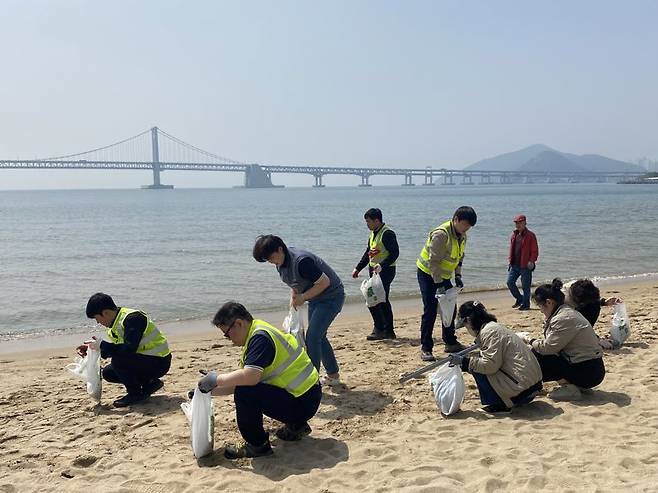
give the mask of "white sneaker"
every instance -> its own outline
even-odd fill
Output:
[[[341,385],[342,383],[339,378],[334,378],[327,375],[320,377],[320,381],[321,385],[326,386],[330,386],[332,387]]]
[[[548,394],[549,398],[555,401],[573,401],[582,399],[582,393],[579,387],[575,385],[571,384],[563,385],[554,391]]]

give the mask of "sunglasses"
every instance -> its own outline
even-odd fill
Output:
[[[234,320],[228,327],[225,331],[220,328],[220,331],[221,329],[223,333],[226,338],[230,338],[230,332],[237,321],[238,320]]]

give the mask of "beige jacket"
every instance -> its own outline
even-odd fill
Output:
[[[448,246],[448,236],[443,230],[438,230],[433,233],[431,243],[429,249],[429,266],[434,282],[439,284],[443,280],[440,272],[439,265],[441,261],[449,257]],[[455,275],[461,275],[461,267],[459,264],[455,270]],[[459,239],[460,243],[466,240],[466,233]],[[464,257],[464,255],[460,258],[460,264]]]
[[[481,347],[479,356],[470,356],[468,367],[469,371],[486,375],[490,384],[508,407],[514,406],[511,399],[542,380],[542,372],[537,360],[527,345],[513,332],[501,324],[494,322],[489,322],[482,329],[475,340]]]
[[[580,313],[563,303],[544,324],[544,339],[533,340],[532,348],[540,354],[547,355],[558,355],[571,363],[577,363],[604,356],[597,336],[590,324]]]

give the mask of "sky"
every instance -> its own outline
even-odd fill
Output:
[[[155,126],[195,146],[243,162],[267,164],[308,164],[398,167],[462,168],[478,160],[539,143],[573,154],[595,153],[627,161],[645,156],[658,160],[658,28],[658,2],[638,0],[630,2],[590,0],[538,2],[518,1],[240,1],[76,1],[0,0],[2,19],[0,33],[0,159],[28,159],[81,152],[125,139]],[[148,171],[52,171],[0,170],[0,189],[45,188],[128,188],[151,182]],[[229,186],[243,183],[242,175],[208,172],[164,172],[163,181],[181,187]],[[275,182],[310,186],[312,177],[275,176]],[[326,177],[325,184],[358,184],[358,177]]]

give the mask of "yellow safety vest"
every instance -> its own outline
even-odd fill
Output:
[[[385,246],[383,242],[383,235],[385,231],[389,230],[388,226],[384,224],[380,228],[376,235],[371,230],[369,241],[369,248],[378,250],[378,252],[374,257],[370,257],[369,264],[370,267],[374,267],[375,265],[380,263],[388,257],[389,253]],[[395,261],[390,266],[395,266]]]
[[[112,326],[108,329],[107,334],[111,342],[115,344],[124,344],[124,327],[123,323],[126,317],[132,313],[139,312],[145,315],[147,319],[147,326],[143,334],[136,352],[139,354],[162,357],[169,355],[171,351],[169,349],[166,337],[159,331],[153,321],[143,312],[125,307],[120,309]]]
[[[444,258],[439,265],[439,273],[443,279],[450,279],[458,265],[464,254],[466,242],[466,235],[462,235],[462,241],[460,242],[456,235],[452,226],[452,221],[447,221],[431,231],[426,242],[421,251],[416,263],[417,267],[428,275],[432,275],[429,262],[429,251],[434,233],[438,231],[442,231],[446,232],[448,237],[447,244],[448,257]]]
[[[269,384],[286,390],[295,397],[301,396],[319,381],[319,374],[303,347],[298,344],[296,338],[292,335],[284,333],[263,320],[254,319],[249,329],[240,360],[240,367],[243,369],[250,339],[259,332],[264,332],[269,335],[275,345],[275,357],[271,364],[263,369],[261,382]]]

